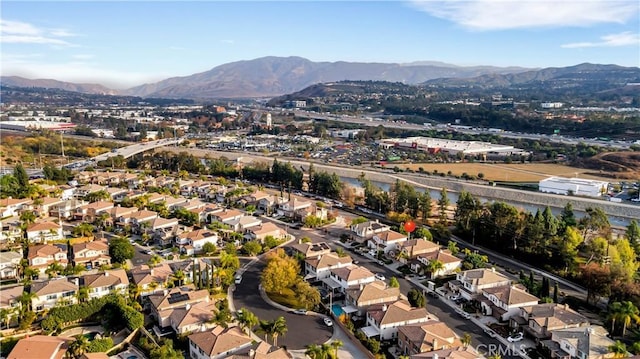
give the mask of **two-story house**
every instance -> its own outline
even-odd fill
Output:
[[[326,242],[322,242],[316,243],[307,242],[305,243],[299,243],[291,244],[290,247],[296,252],[301,254],[304,258],[317,257],[331,252],[331,248]]]
[[[16,320],[19,318],[19,310],[21,307],[20,297],[22,296],[24,289],[24,285],[16,285],[18,286],[7,287],[0,290],[0,310],[4,310],[8,313],[10,317],[8,320],[9,326]]]
[[[17,215],[13,217],[5,218],[0,219],[0,247],[7,248],[13,246],[18,246],[21,241],[23,237],[23,233],[21,227],[22,222]]]
[[[370,283],[374,281],[375,277],[374,273],[363,267],[356,265],[350,265],[350,266],[335,268],[330,270],[329,278],[326,278],[322,281],[332,290],[337,290],[343,293],[345,293],[348,288],[353,287],[358,287],[362,284]]]
[[[26,231],[27,237],[30,243],[45,243],[64,239],[63,231],[61,225],[56,223],[47,221],[33,223],[28,226]]]
[[[385,304],[372,306],[367,310],[366,319],[367,326],[360,329],[368,338],[376,337],[382,340],[389,340],[398,338],[398,328],[402,326],[425,323],[434,319],[425,308],[416,308],[411,306],[407,300],[399,300],[389,305]]]
[[[171,309],[168,315],[168,324],[176,334],[181,335],[181,334],[198,332],[208,330],[216,326],[214,322],[214,315],[218,310],[213,302],[204,301],[193,304],[189,304],[189,303],[182,307]]]
[[[508,321],[512,316],[520,314],[520,307],[533,306],[538,304],[539,298],[529,293],[525,290],[514,285],[508,286],[487,288],[483,290],[483,294],[484,298],[480,300],[482,311],[487,315],[491,315],[500,321]]]
[[[170,327],[170,317],[174,310],[180,308],[184,308],[188,305],[192,306],[201,302],[210,302],[209,293],[207,289],[197,290],[191,284],[186,286],[176,287],[151,294],[147,297],[150,304],[151,315],[156,319],[160,328],[165,328]]]
[[[96,217],[102,213],[108,213],[114,207],[114,203],[109,201],[96,201],[76,208],[74,212],[74,218],[77,220],[81,220],[87,222],[93,222],[96,218]]]
[[[418,255],[416,261],[412,263],[411,268],[416,272],[428,269],[432,261],[438,261],[443,264],[441,269],[429,273],[432,279],[441,276],[452,274],[458,271],[462,266],[462,259],[452,255],[448,250],[439,249],[436,251]]]
[[[109,254],[109,246],[106,241],[98,240],[78,243],[72,245],[73,261],[74,265],[84,265],[89,270],[96,268],[99,268],[103,265],[107,265],[111,264],[111,258]]]
[[[99,298],[107,295],[113,293],[127,294],[129,283],[126,271],[123,269],[115,269],[102,272],[101,273],[84,275],[80,279],[80,285],[88,288],[89,298]]]
[[[424,352],[416,354],[410,356],[411,359],[481,359],[486,358],[481,354],[476,351],[470,346],[466,347],[462,346],[451,349],[444,349]]]
[[[33,202],[30,198],[22,199],[16,199],[8,197],[10,198],[0,199],[0,217],[2,218],[15,216],[19,216],[23,210],[28,209]]]
[[[554,303],[543,303],[527,307],[520,307],[520,316],[513,316],[510,321],[512,326],[516,328],[520,326],[524,327],[524,333],[532,337],[537,341],[550,338],[552,331],[560,329],[573,328],[588,326],[589,322],[587,318],[572,309],[566,304],[563,305]]]
[[[65,201],[60,198],[52,197],[46,197],[41,199],[41,203],[39,205],[35,206],[34,210],[36,211],[39,217],[45,217],[49,216],[49,214],[53,206],[56,206],[61,204]]]
[[[401,233],[390,230],[384,232],[376,233],[368,240],[368,247],[374,250],[378,251],[382,251],[386,254],[392,251],[398,251],[402,242],[404,242],[407,240],[407,236]]]
[[[372,237],[376,234],[384,232],[391,230],[389,226],[385,224],[380,223],[376,220],[374,221],[369,221],[357,224],[353,224],[350,228],[352,233],[353,233],[357,236],[356,240],[361,243]]]
[[[7,279],[13,279],[18,277],[18,270],[20,266],[20,263],[23,257],[21,253],[13,251],[9,251],[7,252],[0,252],[0,279],[4,280]]]
[[[237,219],[226,222],[228,226],[229,225],[233,231],[240,233],[244,233],[248,228],[258,226],[262,224],[262,220],[257,217],[253,216],[242,216]]]
[[[197,229],[199,230],[186,231],[176,236],[176,243],[180,248],[181,253],[189,255],[202,252],[205,243],[211,243],[217,246],[219,240],[217,232],[206,229]]]
[[[402,354],[409,356],[429,351],[458,348],[464,345],[456,334],[446,323],[435,320],[431,320],[419,325],[412,325],[400,326],[398,329],[398,346]]]
[[[332,252],[307,258],[305,260],[304,268],[306,273],[305,278],[313,281],[318,280],[322,280],[330,276],[331,270],[333,269],[345,267],[352,265],[352,258],[349,256],[340,256],[336,253],[330,253]]]
[[[615,344],[615,341],[609,338],[607,330],[600,326],[591,325],[584,327],[560,329],[552,331],[551,340],[545,340],[541,342],[542,347],[548,349],[551,354],[550,358],[557,359],[607,359],[619,357],[613,352],[609,348]]]
[[[68,305],[77,303],[77,292],[79,288],[78,283],[71,281],[64,278],[31,283],[30,291],[34,296],[32,299],[32,307],[34,311],[38,312],[58,306]]]
[[[384,281],[376,280],[375,281],[355,287],[346,290],[345,303],[346,305],[342,308],[347,314],[356,313],[361,316],[373,305],[385,304],[389,305],[402,298],[399,287],[389,287]]]
[[[244,236],[245,240],[256,240],[262,243],[267,236],[271,236],[275,238],[285,238],[285,231],[273,223],[271,222],[265,222],[261,224],[262,225],[247,228]]]
[[[435,252],[440,249],[440,245],[423,239],[413,239],[402,242],[399,246],[399,249],[402,255],[399,256],[402,263],[407,263],[421,255]]]
[[[212,222],[217,222],[225,224],[229,224],[229,223],[237,220],[244,215],[241,211],[234,209],[223,209],[222,211],[218,211],[210,214],[210,219],[211,217]]]
[[[452,290],[460,293],[462,297],[468,300],[476,299],[481,296],[482,290],[493,287],[508,286],[512,285],[510,279],[492,269],[480,268],[460,272],[456,274],[456,280],[449,281],[448,285]]]
[[[283,215],[287,217],[294,218],[296,212],[312,206],[312,202],[304,200],[299,199],[294,197],[288,201],[280,205],[279,208]]]
[[[66,246],[47,244],[37,244],[39,245],[30,246],[27,259],[28,259],[30,267],[40,272],[40,274],[44,274],[47,267],[54,262],[60,263],[62,266],[66,266],[68,262]]]
[[[140,287],[141,291],[141,297],[144,297],[157,291],[161,291],[166,287],[167,283],[174,271],[168,264],[163,263],[158,266],[151,268],[147,265],[143,265],[135,267],[130,270],[132,281],[135,285]]]
[[[191,359],[219,359],[226,358],[241,351],[246,350],[251,347],[253,342],[252,338],[245,334],[239,327],[235,326],[225,328],[221,326],[217,326],[212,329],[202,332],[195,333],[188,336],[189,342],[189,354]]]

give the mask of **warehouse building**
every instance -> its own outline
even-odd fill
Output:
[[[575,178],[549,177],[539,182],[539,191],[541,192],[567,195],[571,194],[573,195],[593,197],[601,197],[607,190],[609,183],[603,181]]]

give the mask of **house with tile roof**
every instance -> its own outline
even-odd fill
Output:
[[[331,252],[306,258],[304,264],[305,278],[309,280],[321,280],[330,276],[332,269],[347,267],[352,265],[352,259],[349,255],[341,257],[336,253]]]
[[[30,243],[45,243],[64,239],[62,227],[58,224],[53,222],[46,221],[32,223],[26,230],[27,237]]]
[[[212,222],[217,222],[227,224],[233,221],[237,220],[245,214],[237,209],[222,209],[224,210],[211,213],[209,217],[211,218]]]
[[[30,292],[35,295],[32,301],[32,307],[34,312],[40,312],[63,304],[68,305],[77,303],[77,294],[79,287],[77,281],[71,281],[65,278],[62,278],[32,283],[30,287]]]
[[[30,267],[37,270],[42,274],[44,274],[47,267],[51,264],[55,262],[59,263],[63,266],[67,266],[68,260],[66,246],[61,245],[43,244],[29,246],[29,250],[27,258]]]
[[[284,348],[279,348],[275,347],[264,341],[262,341],[253,344],[245,353],[241,353],[235,354],[227,358],[230,359],[291,359],[292,355]]]
[[[437,277],[444,276],[455,273],[462,267],[462,260],[456,256],[452,255],[450,251],[445,249],[439,249],[436,251],[418,255],[415,262],[410,266],[414,272],[419,272],[420,270],[428,267],[431,261],[438,261],[443,264],[443,268],[432,273],[430,273],[432,279]]]
[[[108,213],[114,207],[114,203],[109,201],[97,201],[77,207],[74,212],[74,217],[76,220],[80,220],[88,222],[93,222],[97,216],[103,213]]]
[[[369,221],[357,224],[351,225],[350,229],[356,236],[360,238],[359,242],[364,242],[362,241],[373,237],[374,234],[385,232],[390,230],[390,227],[388,225],[381,223],[377,220],[373,221]]]
[[[610,351],[609,347],[615,344],[615,341],[609,338],[607,330],[600,326],[593,325],[583,327],[560,329],[552,331],[551,339],[542,341],[541,346],[549,350],[551,354],[551,358],[569,359],[573,358],[586,359],[608,359],[617,358],[616,354]]]
[[[571,308],[567,304],[547,303],[543,303],[535,305],[520,308],[520,315],[512,317],[510,322],[511,326],[516,328],[519,326],[523,327],[525,333],[538,341],[542,339],[547,339],[551,337],[552,331],[560,329],[575,328],[587,326],[590,324],[588,319]]]
[[[343,293],[350,287],[358,287],[362,284],[370,283],[374,281],[375,277],[374,273],[363,267],[356,265],[352,265],[348,266],[331,269],[329,277],[324,279],[323,282],[333,290],[336,289]]]
[[[234,326],[227,328],[221,326],[217,326],[210,330],[189,335],[189,354],[192,359],[214,359],[225,358],[249,348],[252,344],[253,340],[238,327]]]
[[[46,198],[42,198],[42,203],[36,206],[35,205],[35,210],[37,213],[39,217],[45,217],[49,216],[50,211],[53,206],[59,205],[63,203],[64,201],[63,199],[55,197],[44,197]]]
[[[285,231],[273,223],[271,222],[265,222],[261,224],[262,225],[247,228],[244,236],[245,240],[255,240],[261,242],[268,236],[272,236],[275,238],[282,238],[286,235]]]
[[[491,315],[500,321],[508,321],[512,316],[520,314],[520,308],[537,305],[539,301],[539,298],[529,293],[524,289],[514,285],[508,286],[485,288],[482,293],[484,298],[479,298],[482,310],[485,315]]]
[[[321,242],[315,243],[309,242],[303,243],[299,243],[291,244],[290,247],[294,250],[299,253],[306,258],[322,256],[322,255],[330,253],[331,249],[329,245],[325,242]]]
[[[456,280],[449,281],[448,284],[451,289],[460,293],[462,297],[468,300],[476,299],[481,296],[482,290],[493,287],[510,286],[511,284],[511,280],[505,276],[497,272],[493,269],[479,268],[456,273]]]
[[[123,269],[115,269],[109,270],[100,273],[84,275],[85,276],[80,277],[80,286],[88,287],[89,298],[99,298],[107,295],[111,293],[119,293],[124,295],[128,293],[129,280],[126,271]]]
[[[180,248],[181,253],[189,255],[202,252],[205,243],[211,243],[218,247],[219,238],[217,232],[205,228],[190,231],[186,231],[176,236],[175,242]]]
[[[463,345],[460,339],[457,335],[446,323],[435,320],[431,320],[418,325],[407,325],[398,327],[398,346],[402,354],[407,355],[411,355],[429,351],[458,348]]]
[[[20,216],[21,212],[29,208],[33,202],[30,198],[20,199],[9,198],[0,199],[0,217],[2,218],[16,216]]]
[[[203,301],[193,304],[187,304],[183,307],[171,309],[162,313],[162,315],[168,315],[169,325],[177,335],[188,333],[200,332],[212,329],[217,325],[213,322],[214,314],[218,310],[214,302],[210,301]]]
[[[11,246],[20,246],[19,244],[23,237],[23,233],[21,227],[22,222],[18,216],[13,216],[15,217],[3,218],[0,219],[0,246],[3,248],[7,248]]]
[[[244,215],[235,220],[228,221],[227,223],[231,228],[232,230],[241,233],[245,233],[248,228],[258,226],[262,224],[262,220],[257,217]]]
[[[369,308],[374,305],[386,304],[389,305],[402,298],[399,287],[389,287],[384,281],[376,280],[366,284],[362,284],[357,287],[353,287],[346,290],[345,302],[346,306],[342,308],[347,314],[356,313],[359,315],[364,315]]]
[[[400,260],[402,263],[406,263],[419,256],[438,251],[441,247],[437,244],[433,242],[422,239],[412,239],[400,243],[399,248],[400,252],[404,255],[400,256]]]
[[[477,352],[470,346],[468,347],[459,347],[451,349],[445,349],[433,351],[424,352],[417,354],[411,355],[409,359],[484,359],[485,357]]]
[[[299,199],[295,197],[284,203],[279,206],[279,210],[287,217],[293,218],[295,216],[296,212],[312,206],[312,202],[304,200]]]
[[[176,309],[184,309],[188,307],[190,310],[196,303],[211,303],[209,293],[207,289],[198,290],[192,285],[184,285],[186,286],[176,287],[151,294],[147,297],[150,305],[151,314],[150,315],[156,319],[160,328],[165,328],[171,326],[170,318]]]
[[[425,308],[416,308],[411,306],[407,300],[399,300],[389,305],[385,304],[373,306],[367,310],[366,319],[367,326],[360,329],[368,338],[376,337],[382,340],[386,340],[397,339],[398,335],[398,328],[402,326],[425,323],[435,318],[430,315]]]
[[[0,292],[0,309],[12,310],[16,310],[22,306],[19,299],[23,293],[24,289],[24,285],[16,285],[18,286],[7,287],[3,288]]]
[[[162,263],[159,265],[152,268],[146,265],[142,265],[132,268],[130,271],[131,278],[133,283],[141,288],[141,297],[147,296],[157,291],[161,291],[166,287],[167,283],[174,271],[167,263]]]
[[[20,339],[8,355],[7,359],[41,359],[45,358],[52,359],[59,359],[66,358],[69,345],[75,339],[71,338],[58,336],[34,335]]]
[[[391,230],[382,232],[376,233],[366,242],[368,247],[377,251],[382,251],[386,254],[392,251],[397,252],[400,248],[401,243],[407,241],[407,235]]]
[[[0,252],[0,279],[12,279],[18,277],[18,271],[20,264],[21,260],[23,259],[23,255],[21,253],[14,251],[9,251],[5,252]]]
[[[111,258],[109,254],[109,246],[107,242],[103,240],[96,240],[92,241],[72,244],[72,251],[73,255],[72,262],[76,265],[84,265],[88,270],[98,268],[104,265],[111,265]]]

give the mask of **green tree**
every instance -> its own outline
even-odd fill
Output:
[[[465,332],[462,337],[461,339],[461,343],[462,343],[464,347],[468,347],[471,343],[472,339],[471,335],[469,333]]]
[[[438,201],[439,215],[439,223],[443,225],[446,225],[447,219],[446,211],[450,203],[448,197],[446,188],[443,188],[440,193],[440,197]]]
[[[426,303],[426,299],[424,295],[421,292],[414,288],[413,288],[411,289],[410,289],[407,295],[408,300],[410,304],[414,307],[422,308],[425,307]]]
[[[252,312],[245,308],[242,308],[239,312],[238,310],[237,319],[240,329],[247,334],[260,322],[257,316]]]
[[[93,232],[94,232],[95,228],[92,224],[85,222],[84,222],[72,228],[72,234],[77,237],[88,237],[92,236]]]
[[[459,247],[458,247],[456,242],[452,240],[448,240],[450,241],[447,244],[447,249],[452,253],[450,254],[457,255],[459,252]]]
[[[205,254],[209,254],[215,252],[216,250],[216,245],[210,242],[206,242],[203,246],[202,249]]]
[[[441,260],[433,259],[435,260],[430,260],[427,266],[427,270],[431,275],[432,279],[433,278],[435,277],[437,272],[443,269],[444,269],[444,264]]]
[[[150,359],[184,359],[182,352],[173,348],[173,342],[169,339],[165,339],[162,345],[151,350],[150,355]]]
[[[344,346],[344,343],[340,340],[333,340],[330,342],[330,346],[333,348],[334,352],[334,359],[337,359],[338,357],[338,349]]]
[[[278,337],[283,336],[287,333],[288,330],[285,318],[281,316],[272,322],[272,331],[271,335],[273,340],[274,346],[278,347],[277,346],[277,341]]]
[[[89,342],[87,338],[83,335],[78,335],[74,341],[69,344],[69,351],[71,356],[76,359],[81,357],[87,350],[89,346]]]
[[[395,288],[399,288],[400,286],[400,284],[397,278],[395,277],[391,277],[389,281],[389,287]]]
[[[608,346],[608,350],[612,353],[614,354],[614,358],[623,358],[627,357],[627,350],[626,345],[622,342],[618,340],[616,340],[614,344]]]
[[[615,327],[615,323],[622,323],[623,328],[622,333],[623,338],[626,334],[626,330],[630,325],[635,324],[640,324],[640,311],[632,302],[628,301],[622,302],[614,302],[611,307],[610,313],[610,317],[612,321],[612,332]]]
[[[118,263],[124,263],[135,255],[135,250],[132,244],[125,238],[121,237],[117,237],[110,240],[109,247],[109,253],[111,257],[113,262]]]
[[[636,220],[632,220],[627,227],[625,235],[627,239],[634,249],[636,254],[640,256],[640,227]]]
[[[242,248],[243,252],[250,256],[254,256],[262,252],[262,246],[259,242],[255,241],[249,241],[244,244]]]
[[[275,252],[270,252],[267,259],[267,264],[261,275],[261,282],[264,289],[268,292],[276,292],[281,294],[284,289],[289,288],[297,282],[297,276],[299,272],[299,265],[296,260],[286,255],[282,249],[279,249]]]
[[[305,308],[309,309],[313,308],[319,304],[321,299],[319,291],[315,287],[311,286],[308,282],[303,280],[299,276],[297,282],[293,285],[293,290],[296,296],[300,303],[304,303]]]
[[[312,359],[327,359],[329,358],[329,354],[324,346],[316,344],[311,344],[306,346],[305,355]]]

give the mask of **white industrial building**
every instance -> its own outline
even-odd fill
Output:
[[[385,148],[389,148],[410,149],[435,154],[439,152],[454,155],[461,152],[465,155],[485,155],[497,157],[512,156],[512,155],[523,156],[528,156],[530,152],[510,146],[477,141],[462,141],[436,138],[422,137],[411,137],[407,138],[393,138],[378,140],[378,146]]]
[[[560,194],[566,195],[571,194],[580,196],[601,197],[607,190],[609,183],[604,181],[575,178],[549,177],[539,182],[539,191],[542,192]]]

